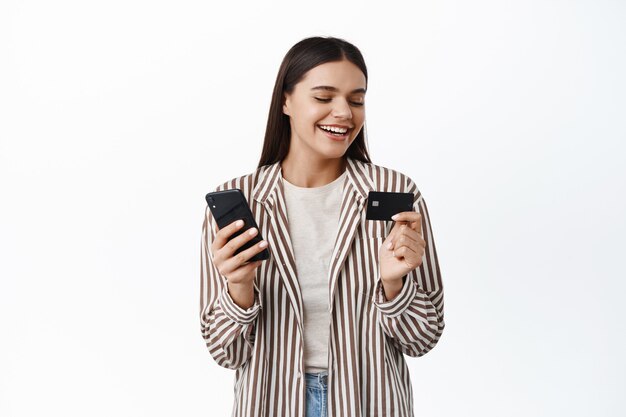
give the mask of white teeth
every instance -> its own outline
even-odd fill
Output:
[[[340,133],[342,134],[347,132],[349,130],[346,128],[340,128],[331,126],[319,125],[319,127],[325,130],[331,131],[335,133]]]

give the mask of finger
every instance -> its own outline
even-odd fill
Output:
[[[394,243],[393,248],[394,251],[400,250],[402,247],[406,247],[419,255],[424,252],[426,246],[424,239],[414,240],[410,239],[405,237],[405,238],[396,243]]]
[[[418,217],[421,214],[415,211],[404,211],[402,212],[396,213],[396,214],[392,216],[392,220],[396,221],[397,222],[406,222],[415,221]]]
[[[408,246],[404,245],[401,246],[393,249],[393,256],[397,258],[404,258],[409,257],[416,253],[414,249]]]
[[[402,231],[403,235],[410,237],[413,240],[418,244],[423,247],[425,247],[426,243],[421,234],[419,230],[415,230],[409,227],[405,227]]]
[[[421,238],[418,232],[415,231],[405,224],[398,224],[397,229],[394,225],[393,233],[390,233],[389,240],[387,243],[391,243],[391,247],[388,248],[393,250],[396,246],[396,242],[401,243],[403,235],[406,239],[416,242],[414,243],[418,243]]]
[[[255,269],[261,265],[262,261],[263,260],[257,260],[259,261],[249,262],[247,263],[242,265],[240,268],[244,273],[247,273]]]
[[[399,259],[403,259],[407,264],[417,266],[421,258],[421,252],[419,249],[415,250],[415,248],[407,246],[403,246],[393,251],[393,256]]]
[[[215,248],[219,250],[227,243],[231,235],[241,228],[243,225],[243,220],[238,220],[232,222],[226,226],[222,229],[219,229],[216,224],[217,232],[214,241]]]
[[[244,256],[247,262],[253,257],[257,254],[260,253],[267,248],[268,244],[267,241],[263,240],[263,241],[257,243],[252,246],[241,252]],[[262,262],[262,260],[258,260],[260,261],[253,261],[256,262]]]
[[[391,240],[395,240],[400,231],[402,227],[403,226],[407,225],[407,223],[403,221],[397,221],[399,222],[394,222],[394,224],[390,231],[389,235],[386,237]]]
[[[226,262],[224,264],[224,271],[234,271],[243,266],[250,264],[249,260],[255,255],[260,252],[264,250],[267,246],[261,246],[266,241],[263,241],[256,244],[249,248],[227,258]]]
[[[414,245],[418,244],[421,237],[417,232],[406,225],[403,225],[399,230],[397,237],[393,240],[400,244],[404,242],[408,245]]]
[[[245,264],[228,274],[229,276],[228,281],[237,283],[241,283],[243,278],[247,276],[252,270],[256,269],[260,265],[262,261],[256,261],[250,262]]]
[[[244,245],[249,241],[256,237],[258,233],[258,229],[254,228],[251,228],[244,231],[237,236],[229,240],[225,245],[223,249],[225,258],[230,258],[240,247]]]
[[[421,236],[422,232],[422,217],[421,213],[413,211],[407,211],[401,212],[393,216],[393,219],[397,222],[401,222],[409,225],[412,229],[417,231]]]

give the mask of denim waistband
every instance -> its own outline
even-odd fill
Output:
[[[328,371],[317,373],[305,373],[305,379],[306,385],[314,388],[323,389],[327,389],[327,381]]]

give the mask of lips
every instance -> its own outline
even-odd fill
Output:
[[[347,132],[343,134],[340,134],[332,133],[323,129],[318,125],[315,126],[321,131],[328,137],[334,140],[340,140],[338,141],[344,140],[348,137],[352,130],[352,128],[348,128]]]
[[[339,128],[343,128],[347,129],[346,133],[350,133],[350,131],[354,128],[346,125],[330,124],[318,124],[315,126],[322,128],[319,126],[326,126]]]

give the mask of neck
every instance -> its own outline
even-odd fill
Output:
[[[347,162],[344,158],[338,158],[318,160],[311,158],[299,158],[288,155],[281,161],[282,177],[290,183],[297,186],[309,188],[323,186],[335,180],[345,171]]]

